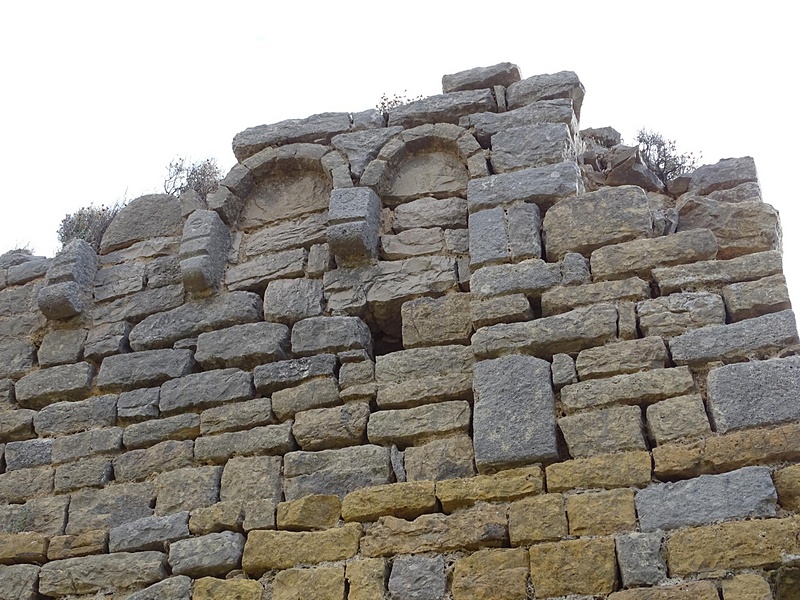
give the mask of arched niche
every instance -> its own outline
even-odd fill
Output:
[[[488,175],[485,157],[481,147],[472,135],[464,129],[452,124],[436,124],[422,126],[403,131],[386,143],[375,160],[370,163],[361,179],[361,184],[373,187],[386,205],[393,206],[425,196],[444,198],[466,195],[467,182],[472,178]]]

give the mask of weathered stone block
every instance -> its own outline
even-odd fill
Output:
[[[445,596],[445,592],[447,581],[443,556],[399,556],[394,559],[388,583],[388,589],[391,597],[400,600],[442,600]]]
[[[646,408],[646,414],[648,430],[652,439],[659,445],[675,440],[697,438],[710,434],[711,430],[702,397],[698,395],[687,395],[661,401]]]
[[[276,505],[281,499],[281,458],[277,456],[261,456],[257,457],[235,457],[228,461],[224,468],[221,480],[219,500],[226,501],[249,499],[269,499]]]
[[[644,588],[638,588],[616,592],[608,597],[612,600],[716,600],[719,596],[715,583],[711,581],[699,581],[678,584],[666,587]]]
[[[325,567],[289,569],[278,572],[273,585],[273,600],[303,600],[308,597],[309,591],[313,590],[314,598],[321,600],[345,600],[345,571],[344,566],[335,566],[333,567]]]
[[[268,425],[274,423],[275,419],[271,408],[272,404],[270,398],[258,398],[253,400],[211,408],[203,411],[200,416],[200,431],[203,435],[207,435],[247,429],[256,426]]]
[[[345,560],[352,557],[358,552],[362,529],[360,524],[350,523],[340,527],[317,532],[253,531],[248,535],[241,566],[248,575],[259,576],[268,570],[291,568],[299,564],[317,564],[323,562]]]
[[[9,442],[24,440],[36,437],[33,424],[34,420],[39,413],[37,411],[26,409],[17,409],[15,410],[8,410],[0,412],[0,442],[4,443]]]
[[[367,324],[357,317],[313,317],[297,322],[292,329],[292,351],[300,355],[308,355],[329,352],[333,353],[351,350],[362,349],[371,352],[372,346],[371,334]]]
[[[530,303],[524,294],[515,294],[507,296],[493,297],[483,299],[471,299],[470,304],[470,317],[475,329],[500,323],[511,323],[529,320],[533,318],[533,314]]]
[[[268,283],[264,298],[264,318],[269,321],[290,325],[300,320],[321,315],[323,300],[323,288],[322,281],[317,279],[280,279]],[[286,333],[288,338],[288,329]]]
[[[184,298],[184,290],[182,285],[169,285],[153,289],[146,289],[110,302],[96,305],[92,312],[93,323],[97,325],[110,325],[124,321],[137,322],[149,316],[181,306]]]
[[[578,133],[578,122],[573,107],[573,100],[569,98],[559,98],[550,100],[541,100],[516,109],[498,113],[485,112],[462,117],[459,121],[459,125],[470,130],[483,147],[489,147],[492,136],[502,130],[513,127],[541,123],[563,123],[567,125],[574,136]],[[505,100],[506,90],[499,94],[496,89],[499,107],[503,106],[501,102]]]
[[[194,358],[206,369],[217,369],[234,367],[249,370],[261,364],[286,358],[289,347],[289,330],[286,325],[271,323],[249,323],[200,334],[197,339],[197,351]]]
[[[191,536],[188,527],[189,512],[181,512],[166,516],[157,516],[147,517],[126,523],[114,528],[109,531],[108,548],[110,552],[131,552],[149,550],[162,550],[165,544]]]
[[[683,395],[694,392],[694,383],[691,373],[687,367],[662,369],[619,375],[605,379],[590,380],[562,387],[561,398],[564,408],[568,412],[617,404],[650,404],[666,398]]]
[[[601,347],[584,350],[579,353],[576,363],[577,373],[581,380],[585,380],[656,369],[664,369],[669,358],[663,339],[659,337],[648,337],[640,339],[611,343]]]
[[[366,440],[367,424],[370,414],[369,403],[347,403],[340,407],[314,409],[300,412],[295,415],[295,422],[292,429],[293,434],[298,443],[303,450],[319,450],[337,448],[360,444]]]
[[[582,84],[575,73],[570,71],[563,71],[551,74],[536,75],[509,85],[507,92],[507,101],[509,110],[538,101],[559,98],[567,98],[572,99],[576,116],[579,118],[585,91]]]
[[[127,449],[145,448],[166,440],[180,440],[193,439],[200,435],[200,416],[194,413],[186,413],[160,419],[155,419],[141,423],[129,425],[124,431],[123,438],[123,443]]]
[[[171,379],[185,376],[193,370],[195,364],[191,350],[176,350],[164,349],[130,353],[106,357],[103,361],[97,380],[97,386],[105,391],[125,391],[137,388],[159,385]]]
[[[440,227],[446,229],[464,229],[467,225],[467,201],[461,198],[451,198],[441,199],[426,197],[399,205],[395,209],[393,215],[393,227],[395,231],[402,231],[410,229]]]
[[[133,484],[128,483],[110,486],[100,490],[83,490],[73,493],[69,508],[69,518],[66,533],[70,535],[75,535],[98,529],[109,529],[127,522],[153,515],[151,504],[155,498],[153,486],[145,483]]]
[[[145,479],[153,474],[189,466],[193,463],[193,441],[165,441],[149,448],[130,451],[115,457],[113,461],[114,474],[116,481],[133,481]]]
[[[571,456],[582,457],[619,451],[638,450],[647,449],[643,435],[642,410],[637,406],[622,406],[567,416],[558,419],[558,424],[565,439]]]
[[[552,288],[542,293],[542,316],[551,316],[571,310],[577,307],[595,304],[602,302],[635,302],[649,298],[651,293],[648,283],[636,277],[624,280],[592,283],[583,285],[561,286]]]
[[[422,445],[407,448],[404,453],[404,469],[409,481],[416,481],[429,480],[434,481],[475,476],[474,453],[472,439],[467,435],[456,435],[451,437],[436,439]]]
[[[282,421],[293,418],[295,413],[317,408],[323,408],[335,406],[341,404],[337,381],[334,377],[319,377],[301,383],[294,387],[280,390],[273,392],[272,401],[272,408],[278,419]]]
[[[755,574],[741,574],[722,581],[722,589],[724,600],[770,600],[773,598],[770,584],[761,575]]]
[[[45,562],[47,558],[47,554],[48,538],[42,534],[30,532],[22,533],[0,533],[0,564],[39,563]]]
[[[222,473],[222,467],[206,466],[202,467],[187,467],[163,473],[156,478],[156,494],[157,498],[155,508],[156,515],[166,515],[178,512],[188,511],[213,505],[220,500],[220,480]]]
[[[189,530],[193,535],[201,535],[226,531],[243,531],[244,505],[243,501],[221,501],[210,506],[194,509],[191,513],[188,524]]]
[[[21,378],[15,385],[15,395],[18,403],[21,407],[39,409],[58,400],[80,400],[86,398],[90,393],[95,373],[95,369],[90,363],[81,363],[58,366],[39,370]]]
[[[639,328],[645,336],[659,336],[668,339],[681,335],[687,331],[711,325],[725,324],[725,307],[720,295],[704,292],[685,292],[638,302],[636,308]]]
[[[461,116],[486,111],[496,111],[496,103],[489,89],[484,89],[482,90],[467,90],[432,96],[390,109],[388,120],[388,126],[400,125],[406,129],[430,123],[450,123],[457,124]]]
[[[661,290],[662,294],[669,294],[678,291],[693,291],[709,289],[732,283],[757,280],[769,276],[782,273],[782,261],[780,252],[772,251],[745,255],[727,260],[704,261],[688,265],[656,268],[652,270],[653,277]]]
[[[785,509],[797,512],[800,508],[800,465],[792,465],[774,472],[774,481],[778,496],[778,500],[781,506]]]
[[[37,433],[42,436],[51,436],[75,433],[94,428],[111,426],[115,424],[117,416],[117,395],[106,395],[75,402],[60,402],[52,404],[35,413],[33,424]],[[4,440],[0,434],[0,441],[11,441]],[[27,411],[13,411],[22,413]]]
[[[615,541],[620,573],[623,587],[648,586],[658,585],[667,578],[667,568],[662,549],[664,542],[664,534],[659,532],[649,533],[632,532],[628,534],[616,536]]]
[[[569,127],[563,123],[541,123],[504,129],[491,137],[492,149],[491,160],[494,173],[504,173],[532,167],[539,167],[574,160],[576,156],[574,142]]]
[[[258,581],[247,579],[221,579],[209,577],[205,577],[195,581],[192,600],[262,600],[264,593],[264,588]]]
[[[96,429],[57,438],[53,441],[52,454],[52,463],[57,464],[64,463],[100,454],[115,454],[122,450],[122,443],[123,429],[118,427],[103,429]]]
[[[217,213],[211,210],[195,210],[184,222],[180,253],[180,268],[183,285],[188,292],[199,292],[217,288],[221,282],[230,243],[230,231]]]
[[[33,468],[39,466],[51,464],[51,456],[53,441],[52,439],[30,439],[32,440],[8,442],[5,446],[4,457],[5,459],[6,471],[11,471],[20,469]]]
[[[402,482],[377,486],[356,490],[346,495],[342,503],[341,513],[344,520],[361,522],[374,521],[380,517],[389,515],[408,520],[412,520],[423,514],[436,511],[436,499],[433,481],[421,481],[419,482]]]
[[[143,388],[122,393],[118,396],[117,403],[117,414],[120,424],[125,425],[157,417],[159,416],[159,406],[160,387],[153,388]]]
[[[109,458],[98,457],[96,458],[85,458],[75,462],[58,466],[55,473],[54,484],[54,490],[58,493],[80,489],[86,487],[103,487],[112,481],[114,477],[112,462]]]
[[[471,413],[469,404],[465,401],[450,401],[397,410],[383,410],[372,413],[367,428],[367,436],[371,443],[378,445],[396,444],[401,447],[421,442],[434,437],[462,432],[466,433],[469,429]]]
[[[54,471],[52,467],[46,466],[33,469],[23,469],[0,474],[0,503],[8,504],[15,503],[22,503],[34,498],[51,494],[53,490]]]
[[[279,503],[277,507],[277,528],[283,530],[299,531],[328,529],[337,525],[341,514],[342,504],[338,496],[332,495],[312,495],[292,501]]]
[[[162,414],[168,414],[193,408],[206,408],[224,403],[251,399],[254,394],[251,374],[237,369],[222,369],[189,375],[165,382],[161,387],[159,405]]]
[[[41,533],[51,538],[63,534],[66,523],[68,498],[64,496],[59,497],[41,498],[29,500],[23,504],[6,504],[0,507],[0,532],[6,533],[33,532]]]
[[[302,277],[306,266],[308,251],[303,248],[296,248],[279,252],[272,252],[264,254],[258,254],[245,262],[230,266],[225,273],[225,282],[229,290],[247,290],[261,293],[266,287],[270,281],[283,278]]]
[[[496,469],[551,460],[557,457],[555,417],[555,401],[551,385],[550,368],[546,361],[532,357],[522,356],[511,356],[477,363],[474,368],[474,388],[475,398],[473,426],[476,464],[480,472],[491,472]]]
[[[508,86],[520,80],[520,72],[518,67],[511,63],[506,62],[487,67],[479,67],[451,74],[442,75],[442,89],[445,94],[456,91],[489,88],[497,85]]]
[[[80,329],[75,330],[59,330],[50,332],[46,334],[38,351],[37,356],[40,366],[47,367],[77,362],[82,358],[83,346],[87,336],[86,330]]]
[[[597,536],[635,530],[636,526],[636,512],[634,508],[634,494],[632,490],[626,489],[617,489],[609,491],[571,495],[566,498],[566,509],[570,535],[579,536],[593,535]]]
[[[349,113],[338,113],[331,112],[313,115],[303,119],[291,119],[268,125],[262,125],[249,128],[235,135],[233,145],[235,157],[241,162],[268,146],[278,146],[302,142],[314,142],[318,140],[329,140],[332,136],[349,130],[351,122]]]
[[[144,589],[130,595],[127,600],[160,600],[164,599],[175,600],[190,600],[192,597],[192,581],[189,577],[183,576],[175,576],[154,584]],[[198,598],[199,594],[194,596]]]
[[[294,450],[296,446],[291,434],[292,421],[277,425],[269,425],[261,427],[256,427],[246,431],[229,432],[211,436],[202,436],[195,441],[195,458],[200,461],[215,463],[223,463],[233,456],[238,455],[244,456],[260,454],[279,455]]]
[[[510,505],[508,514],[510,542],[512,546],[530,545],[536,543],[547,541],[555,541],[567,536],[569,532],[562,494],[545,494],[538,496],[530,496],[514,502]]]
[[[11,600],[37,600],[38,580],[40,567],[36,565],[14,565],[8,566],[0,565],[0,598]]]
[[[728,312],[733,322],[739,321],[789,309],[791,305],[784,275],[774,275],[754,281],[730,284],[722,289],[722,295]]]
[[[541,296],[544,291],[561,283],[561,272],[557,265],[550,264],[538,259],[529,259],[513,265],[500,265],[490,266],[479,269],[472,274],[470,281],[470,289],[474,298],[488,298],[516,294],[524,294],[529,297],[535,298]]]
[[[100,363],[105,356],[108,356],[129,351],[128,342],[128,337],[131,327],[127,322],[115,322],[117,323],[97,324],[89,331],[84,349],[84,356],[89,360]]]
[[[378,558],[360,559],[347,563],[345,569],[345,576],[349,587],[348,600],[383,600],[387,574],[387,564],[385,559]]]
[[[401,310],[403,325],[403,344],[405,348],[451,344],[468,344],[472,329],[472,324],[470,318],[470,296],[466,294],[448,294],[438,299],[428,298],[422,298],[404,303]]]
[[[233,532],[222,532],[209,534],[189,539],[177,540],[169,545],[169,563],[174,575],[185,575],[195,578],[206,576],[223,576],[241,565],[242,555],[245,542],[245,537],[241,534]]]
[[[494,475],[481,475],[476,477],[438,481],[436,487],[436,495],[445,513],[450,513],[460,508],[473,505],[478,502],[499,502],[516,500],[525,496],[542,493],[544,486],[544,474],[540,466],[504,470]]]
[[[281,361],[256,367],[254,371],[254,381],[257,391],[263,394],[271,394],[278,390],[292,386],[312,378],[326,376],[335,376],[337,361],[336,356],[328,354],[319,354],[313,356],[290,360]]]
[[[474,212],[469,215],[469,242],[470,268],[474,271],[481,267],[494,264],[498,264],[510,261],[510,254],[505,211],[501,206],[490,209]]]
[[[279,223],[260,228],[244,236],[243,244],[246,257],[255,257],[262,256],[268,253],[283,253],[289,250],[301,247],[306,248],[312,245],[326,242],[327,212],[315,212],[302,218],[283,221]],[[272,273],[278,277],[290,277],[294,275]],[[291,202],[296,203],[302,196],[295,195]],[[314,194],[313,198],[320,197],[324,194]]]
[[[706,195],[719,190],[727,190],[747,182],[757,182],[758,178],[754,160],[750,157],[722,159],[713,165],[703,165],[692,173],[688,191],[701,195]]]
[[[331,450],[325,450],[318,452],[290,452],[284,456],[284,492],[287,500],[292,500],[311,494],[333,494],[343,497],[356,489],[389,483],[392,474],[389,448],[370,445]]]
[[[617,585],[614,543],[613,538],[594,538],[545,543],[532,546],[529,551],[531,577],[537,597],[543,598],[573,594],[607,594],[613,591]]]

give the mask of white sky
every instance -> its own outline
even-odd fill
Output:
[[[100,204],[159,190],[169,161],[179,155],[196,160],[214,156],[225,171],[235,162],[229,145],[234,134],[247,127],[327,111],[356,111],[374,107],[382,94],[436,95],[443,74],[509,60],[520,66],[523,77],[563,70],[575,70],[587,89],[580,127],[614,126],[629,142],[643,125],[677,141],[680,151],[702,152],[705,164],[730,156],[754,156],[765,200],[780,210],[784,233],[784,264],[793,298],[800,292],[800,268],[794,263],[800,246],[800,210],[795,199],[793,163],[800,127],[794,113],[798,49],[795,11],[788,2],[670,1],[474,2],[470,1],[334,2],[162,1],[117,2],[9,1],[0,2],[0,253],[26,243],[39,254],[52,255],[58,248],[56,232],[63,216],[89,204]]]

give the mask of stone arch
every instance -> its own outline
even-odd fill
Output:
[[[488,171],[484,152],[473,136],[463,128],[450,124],[424,125],[403,131],[386,143],[377,156],[367,167],[361,179],[361,184],[371,187],[376,191],[386,205],[393,206],[425,196],[444,198],[466,195],[467,182],[472,178],[487,176]]]

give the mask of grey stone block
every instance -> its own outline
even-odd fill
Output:
[[[240,501],[244,499],[260,499],[273,501],[275,505],[282,500],[282,485],[281,472],[282,460],[280,456],[258,456],[256,457],[235,457],[228,461],[224,468],[221,479],[220,496],[220,501]]]
[[[38,584],[40,567],[36,565],[19,564],[7,566],[0,564],[0,598],[11,600],[37,600],[38,596]]]
[[[510,323],[530,320],[534,317],[530,303],[525,294],[512,294],[512,295],[493,297],[482,299],[471,299],[470,306],[470,315],[475,329],[500,323]]]
[[[654,586],[664,581],[667,576],[667,568],[662,549],[664,541],[664,534],[659,532],[647,533],[635,532],[615,537],[616,551],[623,587]]]
[[[685,481],[652,485],[636,493],[635,504],[641,527],[643,531],[667,530],[681,527],[704,525],[725,520],[776,516],[777,494],[768,467],[745,467],[732,472],[714,475],[704,475]]]
[[[224,403],[251,399],[254,394],[251,374],[238,369],[220,369],[185,376],[165,382],[161,387],[159,405],[162,414],[168,414],[192,408],[206,408]]]
[[[370,442],[377,445],[396,445],[402,448],[422,442],[429,439],[459,433],[467,433],[470,425],[471,415],[469,403],[465,401],[450,401],[397,410],[380,410],[371,415],[367,429],[367,435]]]
[[[121,392],[143,387],[150,387],[159,385],[171,379],[185,376],[192,372],[195,365],[192,352],[185,349],[181,350],[161,349],[119,355],[109,356],[103,360],[97,380],[97,386],[105,391]]]
[[[532,258],[542,258],[541,219],[539,207],[531,203],[515,203],[508,207],[506,216],[508,240],[512,263]]]
[[[251,127],[235,135],[233,142],[233,152],[240,163],[268,146],[277,146],[301,142],[310,143],[320,140],[329,141],[333,136],[350,130],[351,125],[350,114],[343,112],[330,112],[313,115],[303,119],[292,119],[273,124]]]
[[[225,294],[220,294],[207,299],[185,304],[171,310],[150,316],[134,327],[130,333],[129,340],[132,348],[137,351],[168,347],[178,340],[197,336],[201,333],[244,323],[261,321],[262,317],[262,305],[261,298],[255,294],[247,292],[232,292]]]
[[[165,418],[149,420],[142,423],[128,425],[124,430],[123,443],[128,450],[148,447],[166,440],[179,440],[193,439],[200,435],[200,415],[193,413],[185,413]]]
[[[354,266],[369,262],[377,257],[378,252],[379,234],[377,227],[372,227],[368,221],[353,221],[331,225],[327,228],[327,239],[331,252],[335,255],[339,266]]]
[[[679,365],[697,365],[717,360],[730,361],[742,360],[775,352],[799,341],[794,313],[790,310],[778,312],[727,325],[713,325],[694,330],[674,338],[669,343],[673,361]]]
[[[117,481],[135,481],[145,479],[157,473],[168,471],[188,466],[193,464],[193,442],[188,440],[182,441],[168,440],[146,449],[133,450],[117,456],[113,460],[114,475]]]
[[[58,366],[40,370],[32,373],[20,379],[15,386],[16,399],[21,407],[39,409],[58,400],[80,400],[86,398],[90,393],[95,373],[95,369],[91,364],[85,363]]]
[[[52,260],[44,257],[30,257],[30,260],[14,265],[9,266],[7,277],[7,285],[21,285],[38,278],[44,276],[52,263]]]
[[[314,245],[309,249],[306,268],[306,276],[314,278],[321,278],[326,272],[336,267],[333,264],[333,258],[329,246],[326,242],[325,244],[318,244]]]
[[[541,301],[543,317],[550,316],[568,311],[580,306],[592,305],[603,302],[620,304],[624,302],[630,303],[633,311],[633,303],[650,298],[651,290],[647,281],[634,277],[618,281],[604,281],[579,285],[555,287],[544,292]]]
[[[128,338],[131,328],[130,324],[126,322],[116,322],[118,323],[97,324],[89,331],[84,349],[84,356],[88,359],[95,362],[100,362],[107,356],[118,354],[129,351]]]
[[[190,576],[194,578],[209,576],[216,576],[223,577],[231,571],[240,568],[245,539],[244,535],[233,532],[220,532],[174,542],[170,545],[169,554],[169,561],[173,574]]]
[[[314,409],[297,413],[292,431],[301,449],[310,451],[339,448],[364,443],[366,439],[367,423],[370,413],[369,403],[352,402],[340,407]]]
[[[442,75],[442,87],[443,93],[475,89],[491,88],[495,86],[508,86],[520,80],[520,74],[519,67],[511,63],[505,62],[487,67],[479,67],[450,74]]]
[[[563,123],[542,123],[504,129],[491,137],[492,150],[491,159],[494,173],[504,173],[532,167],[540,167],[576,159],[576,154],[574,142],[569,127]]]
[[[177,198],[166,194],[153,194],[139,197],[135,199],[127,205],[118,213],[104,233],[100,248],[101,254],[107,254],[112,251],[130,246],[135,242],[152,238],[179,234],[182,223],[180,204]]]
[[[575,73],[570,71],[562,71],[557,73],[536,75],[509,85],[507,92],[507,101],[509,109],[517,108],[537,101],[558,98],[567,98],[572,100],[576,116],[580,119],[581,107],[585,92],[584,87]]]
[[[393,230],[400,231],[417,228],[427,228],[440,227],[444,229],[461,229],[467,227],[467,200],[458,197],[442,199],[425,197],[399,205],[395,208],[393,214]]]
[[[126,484],[115,484],[99,490],[81,490],[72,494],[69,506],[69,517],[65,534],[74,535],[97,529],[109,529],[131,521],[153,515],[152,503],[155,499],[153,485],[148,483],[128,483]]]
[[[414,555],[412,556],[399,556],[394,559],[388,585],[388,589],[393,600],[441,600],[445,597],[446,579],[444,557],[440,556],[428,556]]]
[[[290,325],[305,318],[320,316],[323,311],[323,285],[320,279],[286,279],[284,280],[274,280],[268,284],[264,298],[264,320]]]
[[[647,449],[643,434],[642,409],[638,406],[622,406],[570,415],[558,419],[558,424],[563,434],[571,456],[577,458],[622,451]]]
[[[118,427],[112,427],[104,429],[96,429],[57,438],[53,441],[52,454],[52,463],[57,464],[73,461],[100,454],[113,454],[119,452],[122,448],[122,441],[123,429]]]
[[[538,297],[546,290],[561,283],[561,272],[558,264],[548,263],[538,259],[529,259],[513,265],[505,265],[489,266],[479,269],[472,274],[470,281],[470,289],[475,298],[485,298],[522,293],[530,297]]]
[[[182,305],[184,300],[184,289],[182,285],[170,285],[153,289],[147,289],[110,302],[96,305],[92,313],[93,324],[98,325],[116,323],[122,321],[138,322],[153,314],[171,310]]]
[[[41,498],[29,500],[23,504],[7,504],[0,507],[0,532],[5,533],[36,532],[51,537],[63,535],[67,518],[67,509],[69,502],[69,497],[65,496]]]
[[[274,323],[248,323],[201,334],[197,339],[197,351],[194,358],[206,369],[232,367],[249,370],[261,364],[286,358],[289,347],[289,328],[285,325]]]
[[[235,455],[271,454],[278,455],[291,451],[296,447],[291,432],[292,421],[277,425],[269,425],[250,429],[246,431],[232,432],[211,436],[204,436],[197,439],[195,443],[195,459],[203,462],[222,463]]]
[[[94,458],[85,458],[78,461],[61,465],[56,468],[54,482],[54,490],[58,493],[67,492],[89,487],[103,487],[112,481],[114,474],[111,460],[106,457],[96,457]]]
[[[276,421],[272,411],[272,403],[270,398],[257,398],[257,399],[211,408],[203,411],[200,415],[200,432],[205,435],[248,429],[257,426],[272,424]]]
[[[147,284],[149,288],[156,288],[181,284],[182,282],[180,263],[177,256],[162,256],[154,259],[147,263],[146,268],[146,272]]]
[[[19,504],[35,498],[51,494],[53,490],[53,483],[54,471],[52,467],[45,466],[32,469],[22,469],[0,474],[0,503],[6,504],[15,503]]]
[[[447,123],[458,124],[460,117],[470,114],[498,110],[490,89],[453,92],[440,95],[432,96],[390,109],[388,119],[388,127],[399,125],[407,129],[429,123]]]
[[[372,349],[372,337],[368,326],[360,319],[356,317],[313,317],[297,322],[292,329],[292,351],[301,356],[328,352],[333,353],[359,349],[363,349],[370,353]]]
[[[756,317],[766,314],[791,308],[791,304],[785,278],[783,275],[775,275],[750,282],[734,283],[723,288],[722,293],[728,313],[734,322]]]
[[[575,360],[567,354],[557,354],[553,356],[551,364],[551,369],[553,385],[557,390],[566,385],[578,382]]]
[[[143,388],[134,390],[120,394],[117,401],[117,415],[121,424],[126,424],[133,423],[157,417],[159,416],[159,406],[160,388],[156,387],[154,388]]]
[[[96,302],[102,302],[116,299],[143,290],[146,282],[145,273],[146,268],[145,263],[129,261],[118,265],[108,265],[98,270],[94,279],[94,297]]]
[[[751,281],[765,277],[782,273],[782,260],[781,253],[777,251],[769,251],[750,254],[726,260],[703,261],[687,265],[656,268],[652,271],[653,277],[661,290],[662,294],[670,294],[677,291],[694,291],[712,289],[721,285],[738,282]]]
[[[274,412],[278,419],[282,421],[292,418],[295,413],[311,409],[335,406],[341,403],[340,396],[336,379],[332,377],[321,377],[304,382],[294,387],[274,392],[272,398]]]
[[[8,442],[5,446],[4,456],[6,467],[6,472],[22,469],[26,469],[50,464],[53,445],[53,439],[30,439],[32,440]]]
[[[758,177],[755,162],[752,157],[733,158],[723,159],[712,165],[704,165],[692,172],[688,191],[701,195],[706,195],[719,190],[727,190],[748,182],[758,182]]]
[[[460,119],[459,125],[469,130],[484,148],[490,147],[491,137],[500,131],[514,127],[542,123],[563,123],[567,125],[572,135],[578,135],[578,122],[573,107],[573,101],[567,97],[550,100],[541,100],[525,106],[504,112],[497,113],[487,112],[469,115]],[[505,100],[506,90],[503,90],[503,94],[498,96],[498,100]]]
[[[189,512],[180,512],[167,516],[153,516],[129,522],[113,528],[109,532],[109,552],[132,552],[150,550],[162,550],[166,544],[190,536],[188,525]]]
[[[185,511],[189,511],[210,506],[220,501],[220,481],[223,469],[217,466],[203,466],[201,467],[186,467],[162,473],[156,478],[156,494],[155,515],[164,515]]]
[[[406,476],[408,481],[428,480],[433,481],[471,477],[476,474],[472,439],[467,435],[456,435],[451,437],[436,439],[424,444],[407,448],[404,452],[403,463]]]
[[[469,240],[470,267],[474,270],[483,266],[506,262],[510,260],[509,242],[506,227],[505,211],[501,206],[495,208],[474,212],[469,215],[469,229],[470,233]]]
[[[149,551],[137,553],[117,553],[106,555],[87,556],[53,561],[42,567],[39,576],[39,592],[44,595],[58,597],[79,594],[89,595],[110,590],[123,591],[139,589],[168,577],[166,555],[160,552]]]
[[[349,162],[350,171],[355,178],[360,179],[369,163],[377,157],[380,150],[390,139],[402,131],[402,127],[396,127],[386,128],[382,127],[378,129],[370,129],[341,134],[333,137],[331,141],[332,145],[346,156]]]
[[[0,442],[8,442],[25,440],[36,437],[33,426],[34,418],[39,414],[35,411],[27,409],[10,409],[8,410],[0,410]]]
[[[216,212],[224,223],[232,227],[238,220],[245,202],[225,186],[220,186],[215,190],[210,192],[206,198],[206,203],[209,209]]]
[[[171,577],[130,595],[127,600],[191,600],[192,588],[192,579],[183,575]]]
[[[225,276],[225,282],[229,290],[249,290],[261,293],[270,281],[277,279],[303,276],[308,252],[303,248],[296,248],[281,252],[269,253],[257,255],[242,263],[231,266],[227,269]]]
[[[663,400],[647,407],[646,412],[647,425],[651,438],[658,445],[681,439],[693,439],[703,437],[711,434],[711,428],[702,397],[698,394],[692,394]]]
[[[527,356],[509,356],[502,358],[480,362],[475,365],[473,386],[475,395],[473,429],[476,464],[480,473],[486,473],[499,469],[553,460],[558,456],[556,435],[555,400],[551,383],[550,364],[543,360]]]
[[[741,428],[796,420],[800,419],[800,404],[788,399],[797,398],[800,393],[800,355],[783,358],[734,364],[714,369],[709,373],[707,382],[709,408],[717,431],[722,433]]]
[[[262,394],[270,394],[278,390],[290,387],[312,378],[335,375],[338,363],[335,355],[329,354],[318,354],[313,356],[276,362],[259,366],[254,369],[254,383],[258,392]]]
[[[105,395],[74,402],[58,402],[45,407],[36,414],[33,420],[33,424],[37,434],[41,436],[53,436],[77,433],[94,428],[109,427],[115,425],[117,416],[117,395]]]
[[[11,410],[16,408],[16,402],[14,390],[14,382],[8,379],[2,379],[0,382],[0,410],[4,411]]]
[[[645,336],[660,336],[667,339],[680,335],[690,330],[712,325],[721,325],[725,323],[725,307],[722,299],[719,295],[706,292],[687,292],[672,294],[649,300],[645,300],[637,303],[636,310],[639,327]]]
[[[372,445],[366,445],[333,450],[325,450],[318,452],[290,452],[284,456],[284,492],[287,501],[313,494],[334,494],[342,498],[348,493],[360,488],[389,483],[392,472],[389,449]]]
[[[221,282],[227,259],[230,236],[228,228],[216,212],[209,210],[196,210],[184,222],[180,254],[180,268],[183,284],[186,290],[192,292],[200,292],[218,287]]]
[[[75,330],[58,330],[50,332],[46,334],[38,351],[37,355],[40,366],[46,367],[78,362],[82,358],[83,346],[87,336],[86,330],[80,329]]]

